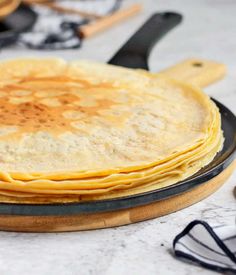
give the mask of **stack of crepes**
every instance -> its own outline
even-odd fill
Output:
[[[143,71],[85,61],[80,61],[68,63],[60,59],[50,58],[46,59],[22,59],[0,62],[0,201],[16,203],[44,203],[81,201],[120,197],[157,189],[172,185],[192,175],[208,164],[222,147],[223,141],[220,116],[218,109],[208,96],[196,88],[169,79],[163,76],[158,77]]]

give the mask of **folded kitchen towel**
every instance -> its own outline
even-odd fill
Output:
[[[224,225],[216,226],[211,227],[209,224],[203,221],[195,220],[188,225],[181,233],[176,236],[173,242],[173,246],[176,257],[186,260],[215,271],[236,274],[236,225],[228,226]]]
[[[55,11],[48,7],[35,4],[32,7],[34,11],[37,15],[37,20],[35,24],[31,30],[20,35],[19,38],[18,43],[27,47],[37,49],[57,50],[64,49],[68,49],[77,48],[81,46],[81,40],[78,34],[78,27],[84,24],[90,23],[90,20],[84,19],[80,15],[74,14],[62,13]],[[113,12],[119,8],[122,0],[101,0],[97,1],[91,0],[82,1],[66,0],[60,0],[55,2],[63,8],[78,10],[89,13],[93,13],[99,16],[104,16]]]

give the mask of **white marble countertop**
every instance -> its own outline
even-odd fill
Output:
[[[0,232],[0,274],[15,275],[21,274],[48,275],[73,275],[96,274],[111,275],[134,274],[138,275],[149,274],[176,274],[187,275],[200,273],[204,274],[214,274],[213,272],[179,261],[173,258],[171,249],[174,236],[178,233],[193,219],[203,219],[210,223],[226,223],[231,224],[235,222],[236,210],[236,200],[233,195],[233,189],[236,184],[236,172],[221,189],[203,201],[183,210],[161,218],[118,228],[82,232],[50,234],[14,233]],[[219,100],[236,113],[236,14],[236,2],[232,0],[200,0],[196,1],[182,0],[142,0],[145,10],[143,14],[100,35],[85,42],[82,49],[56,52],[43,52],[31,51],[12,47],[1,51],[0,58],[3,59],[29,55],[39,55],[44,56],[59,55],[69,60],[78,58],[93,59],[106,62],[144,20],[153,12],[167,10],[182,12],[184,16],[184,23],[173,31],[158,44],[153,51],[150,58],[150,67],[152,71],[157,71],[189,57],[200,57],[208,59],[217,60],[226,64],[228,68],[228,73],[226,78],[218,83],[204,90],[209,94]]]

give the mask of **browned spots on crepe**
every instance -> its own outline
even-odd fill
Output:
[[[34,132],[44,130],[46,130],[55,134],[67,131],[73,131],[77,130],[71,125],[72,120],[62,115],[66,111],[73,111],[81,114],[85,120],[92,119],[93,116],[98,115],[98,111],[109,109],[112,105],[117,104],[111,100],[96,98],[96,93],[100,91],[100,93],[102,88],[113,88],[112,84],[106,83],[97,84],[89,83],[87,80],[71,78],[62,76],[56,77],[30,77],[19,79],[17,83],[6,85],[0,88],[0,92],[3,96],[0,99],[0,125],[9,126],[18,126],[18,133]],[[80,106],[80,100],[87,100],[91,99],[95,102],[93,106],[81,104],[83,106]],[[78,88],[74,87],[79,84]],[[78,89],[80,93],[76,93]],[[14,135],[13,133],[9,135]]]

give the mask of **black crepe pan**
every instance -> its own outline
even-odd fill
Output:
[[[0,203],[0,215],[15,215],[38,216],[45,216],[85,214],[112,211],[148,204],[184,193],[205,183],[205,182],[214,178],[229,166],[234,160],[236,148],[236,118],[232,112],[221,103],[213,99],[217,105],[221,113],[222,125],[225,139],[223,148],[209,165],[200,170],[199,172],[183,181],[167,187],[135,195],[118,198],[90,202],[55,204],[20,204]],[[109,62],[110,64],[119,65],[126,67],[148,69],[148,57],[152,47],[154,44],[181,21],[181,15],[168,12],[155,14],[134,34]]]

